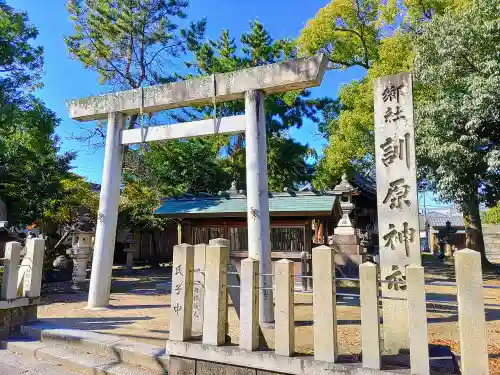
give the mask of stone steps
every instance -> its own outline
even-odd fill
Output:
[[[5,350],[0,350],[0,375],[21,375],[19,374],[28,375],[77,375],[77,373],[67,369],[62,366],[52,362],[31,358]]]
[[[47,361],[66,370],[82,374],[95,375],[143,375],[147,374],[160,375],[166,373],[167,359],[164,348],[128,340],[118,336],[94,333],[94,332],[62,328],[46,324],[39,323],[22,326],[21,330],[23,337],[12,338],[3,345],[7,349],[6,353],[14,353],[22,355],[25,359]]]

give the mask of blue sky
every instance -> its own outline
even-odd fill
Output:
[[[66,8],[66,0],[35,1],[31,0],[10,0],[9,4],[18,9],[27,10],[31,22],[40,30],[37,44],[44,46],[45,51],[44,88],[36,93],[62,120],[57,132],[61,139],[61,151],[77,151],[78,155],[74,165],[74,171],[94,182],[100,182],[103,159],[103,150],[96,150],[69,137],[73,133],[78,133],[80,124],[69,119],[65,105],[65,100],[93,95],[109,91],[99,84],[96,73],[85,69],[79,61],[72,60],[64,43],[64,36],[73,32]],[[188,14],[190,19],[194,20],[206,17],[208,21],[207,38],[217,38],[223,28],[227,28],[233,36],[238,37],[249,28],[249,22],[256,19],[263,23],[274,38],[295,38],[310,18],[314,17],[318,10],[329,2],[328,0],[254,0],[250,1],[234,0],[191,0]],[[340,86],[356,78],[362,78],[364,70],[354,68],[343,72],[328,71],[321,87],[313,89],[313,96],[337,96]],[[309,121],[300,129],[294,129],[291,134],[296,139],[303,143],[307,143],[320,153],[326,142],[319,136],[316,125]],[[92,124],[87,122],[86,126],[91,130]]]
[[[103,158],[103,150],[95,150],[75,140],[69,139],[71,133],[79,132],[79,124],[69,120],[64,100],[83,97],[108,91],[105,87],[99,85],[96,73],[85,69],[80,62],[71,59],[63,40],[64,36],[73,33],[66,8],[66,0],[35,1],[31,0],[12,0],[8,2],[14,7],[28,11],[29,19],[40,31],[36,42],[45,47],[45,58],[44,87],[37,94],[62,120],[57,132],[61,139],[62,151],[73,150],[78,152],[78,157],[74,164],[76,173],[86,176],[90,181],[99,182],[101,178],[101,173]],[[329,2],[324,0],[277,0],[271,1],[257,0],[249,1],[227,0],[191,0],[188,12],[189,18],[193,20],[208,17],[208,38],[217,38],[223,28],[229,29],[232,35],[236,37],[249,29],[249,21],[257,19],[263,23],[274,38],[293,38],[297,36],[309,18],[313,17],[319,9]],[[328,72],[321,87],[313,89],[314,96],[336,96],[341,85],[363,75],[363,69],[352,69],[345,72]],[[319,153],[326,142],[319,136],[316,125],[308,121],[301,129],[295,129],[291,132],[293,137],[316,148]],[[91,129],[92,123],[83,124]]]

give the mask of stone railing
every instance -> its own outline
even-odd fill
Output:
[[[2,286],[0,298],[0,340],[6,338],[10,333],[15,332],[22,324],[31,320],[35,320],[37,316],[37,307],[40,301],[40,297],[43,267],[43,262],[45,246],[45,239],[34,238],[26,240],[26,253],[21,262],[21,255],[22,245],[17,242],[10,242],[5,245],[5,255],[3,259],[3,269]]]
[[[233,373],[231,368],[244,367],[249,374],[393,374],[388,370],[382,370],[382,340],[380,320],[380,283],[403,284],[409,319],[409,338],[410,368],[407,373],[422,375],[430,373],[424,270],[422,266],[406,266],[406,279],[380,282],[377,264],[365,263],[360,266],[360,292],[362,359],[358,364],[337,363],[339,359],[336,310],[337,298],[335,274],[335,252],[328,246],[315,247],[312,252],[312,275],[314,286],[312,294],[314,343],[312,356],[295,356],[294,283],[295,276],[292,261],[284,260],[276,261],[274,275],[275,317],[275,340],[274,351],[262,350],[259,320],[259,261],[249,258],[241,261],[239,293],[239,347],[227,343],[228,317],[228,287],[239,287],[227,282],[232,272],[228,270],[229,252],[223,238],[206,245],[176,245],[174,251],[170,324],[170,340],[166,343],[170,358],[169,375],[192,373],[200,374]],[[456,256],[456,271],[462,374],[488,375],[488,357],[481,267],[479,253],[469,250],[460,250]]]

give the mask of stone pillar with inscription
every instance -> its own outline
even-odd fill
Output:
[[[171,307],[170,320],[170,334],[169,339],[176,341],[184,341],[192,337],[192,317],[193,295],[194,261],[194,246],[187,244],[174,245],[173,259],[172,280]]]
[[[406,301],[406,265],[421,265],[419,241],[419,224],[416,177],[415,149],[412,92],[412,78],[410,72],[396,75],[375,79],[374,86],[376,177],[381,278],[383,282],[382,287],[382,295],[390,299],[383,299],[383,333],[385,353],[396,353],[401,349],[408,349],[408,311]]]

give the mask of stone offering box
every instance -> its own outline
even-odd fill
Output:
[[[26,241],[26,255],[21,259],[21,253],[22,247],[20,243],[16,242],[10,242],[6,244],[5,251],[5,256],[2,260],[4,265],[0,303],[0,340],[5,340],[10,334],[18,331],[22,325],[37,318],[37,307],[40,302],[40,297],[45,245],[45,239],[33,238]]]
[[[295,354],[295,333],[294,302],[296,277],[292,261],[284,259],[276,262],[273,274],[273,288],[260,287],[259,261],[251,258],[242,260],[239,273],[230,265],[227,239],[215,239],[208,245],[181,244],[174,247],[170,325],[170,339],[167,343],[170,375],[249,374],[255,375],[288,374],[301,375],[362,374],[431,374],[430,363],[434,363],[433,347],[428,340],[424,267],[408,265],[403,276],[380,280],[379,266],[373,263],[363,263],[359,268],[360,295],[350,295],[359,297],[361,314],[360,335],[362,352],[357,363],[343,363],[338,349],[337,320],[336,311],[337,297],[344,295],[337,291],[335,273],[335,251],[327,246],[318,246],[312,250],[313,306],[313,355]],[[458,293],[458,306],[462,373],[482,375],[488,374],[488,357],[480,253],[466,249],[457,252],[455,265]],[[383,335],[393,329],[399,332],[399,328],[381,324],[381,306],[388,300],[380,295],[382,284],[398,291],[398,299],[404,301],[409,319],[408,342],[404,355],[393,356],[391,349],[383,346]],[[263,293],[271,288],[274,295],[275,341],[274,350],[265,348],[259,322],[259,293]],[[228,292],[233,302],[239,319],[239,345],[229,343],[228,330]],[[406,361],[400,361],[405,355]]]

